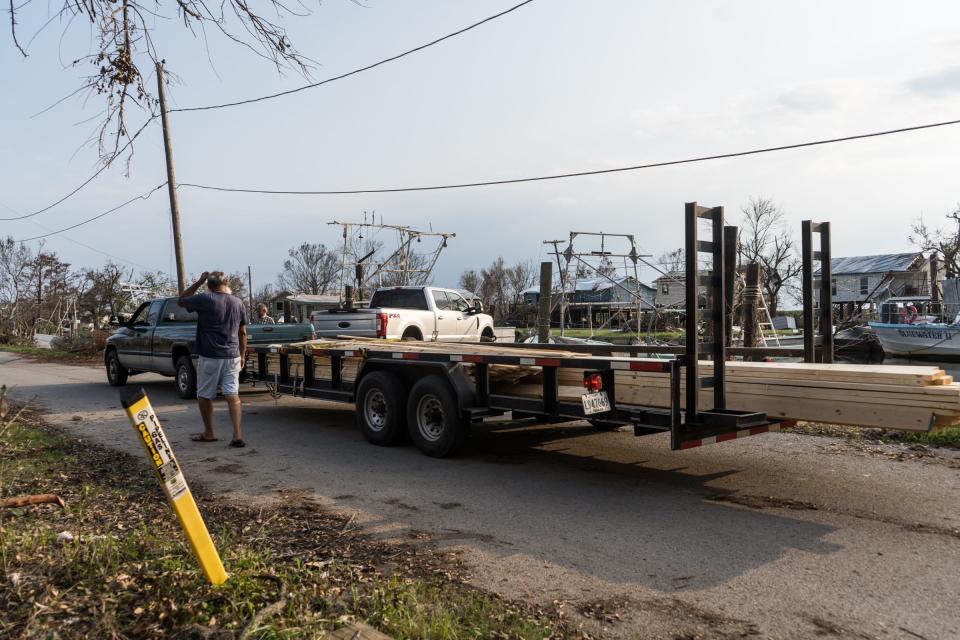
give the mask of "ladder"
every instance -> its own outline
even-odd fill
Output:
[[[757,301],[755,307],[756,313],[760,316],[757,325],[760,335],[761,342],[765,348],[771,346],[767,340],[766,331],[769,330],[773,337],[771,342],[777,347],[782,346],[772,320],[761,285],[748,286],[742,274],[738,273],[738,279],[742,287],[742,294],[744,299],[751,297]]]

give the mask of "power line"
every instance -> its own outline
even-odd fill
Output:
[[[467,32],[480,26],[504,16],[534,1],[526,0],[503,11],[461,29],[409,50],[366,66],[329,78],[297,88],[255,98],[220,104],[196,107],[190,107],[171,109],[170,112],[188,112],[210,110],[238,106],[272,99],[314,88],[358,74],[397,60],[415,53]]]
[[[131,198],[123,203],[85,220],[70,226],[45,234],[18,240],[17,242],[25,242],[40,239],[59,234],[84,225],[104,217],[121,209],[138,200],[145,200],[152,196],[153,193],[166,186],[166,181],[144,194]]]
[[[438,185],[409,187],[353,189],[349,190],[273,190],[224,187],[191,183],[180,183],[178,187],[185,187],[226,192],[252,193],[274,195],[342,195],[409,192],[440,190],[490,186],[543,181],[623,172],[731,158],[845,142],[960,124],[960,119],[911,126],[894,129],[820,140],[735,152],[711,155],[678,160],[663,161],[615,168],[574,172],[541,176]]]
[[[59,205],[80,191],[95,179],[111,165],[105,162],[96,172],[74,189],[58,200],[47,206],[31,213],[17,216],[16,217],[0,218],[0,221],[15,221],[34,217],[43,213]],[[147,121],[114,156],[118,156],[124,152],[155,118],[152,114]]]

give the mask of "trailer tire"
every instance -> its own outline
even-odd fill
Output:
[[[197,389],[197,384],[196,373],[190,355],[183,355],[176,360],[175,369],[175,383],[179,397],[186,399],[192,399],[196,397]]]
[[[419,380],[411,390],[407,405],[407,428],[412,441],[422,453],[432,457],[444,457],[454,454],[465,442],[469,433],[469,421],[461,414],[454,391],[446,380],[436,375],[430,375]]]
[[[363,377],[356,394],[356,412],[358,428],[370,443],[381,446],[394,445],[404,438],[406,428],[406,391],[400,380],[393,374],[383,371],[375,371]]]

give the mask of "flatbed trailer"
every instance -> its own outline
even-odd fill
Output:
[[[678,450],[777,430],[778,423],[769,421],[765,413],[727,410],[725,406],[725,326],[721,306],[728,302],[728,278],[723,277],[725,233],[735,234],[737,229],[723,226],[721,207],[705,208],[689,202],[686,211],[687,274],[687,319],[686,353],[667,360],[585,354],[575,357],[537,353],[506,347],[500,352],[454,344],[434,344],[428,349],[416,350],[411,344],[372,340],[361,347],[314,345],[255,347],[248,349],[248,379],[268,385],[277,394],[355,404],[358,427],[369,441],[380,446],[398,443],[406,434],[425,455],[448,456],[464,445],[472,425],[506,413],[553,422],[589,419],[601,427],[631,426],[636,436],[670,432],[672,450]],[[666,408],[616,402],[616,371],[640,371],[664,374],[670,380],[670,406]],[[538,369],[542,388],[539,398],[491,392],[490,366],[514,365]],[[557,373],[563,368],[583,369],[584,385],[598,403],[560,399]],[[714,372],[711,378],[697,377],[701,346],[714,358]],[[710,318],[712,343],[700,345],[697,319],[701,313]],[[706,286],[715,311],[698,308],[698,284]],[[713,408],[698,408],[698,389],[713,388]],[[711,253],[713,268],[711,275],[699,275],[699,253]],[[698,241],[697,230],[700,219],[712,223],[712,241]],[[359,365],[351,377],[343,376],[345,359],[359,358]],[[322,358],[326,377],[315,375],[316,358]],[[681,399],[681,371],[686,375],[686,397]]]
[[[360,349],[305,346],[252,347],[248,351],[248,380],[265,384],[277,394],[355,404],[358,426],[365,437],[374,444],[391,446],[407,435],[424,454],[443,457],[452,454],[464,444],[471,426],[505,414],[551,422],[590,420],[604,428],[631,426],[636,436],[670,432],[672,449],[682,449],[775,430],[777,425],[768,421],[763,413],[724,410],[719,408],[689,412],[682,409],[680,378],[682,359],[658,360],[624,357],[544,357],[539,355],[470,353],[468,348],[452,343],[420,352],[396,348],[389,342],[373,342],[363,345],[361,362],[353,380],[343,378],[344,360],[360,357]],[[642,371],[662,374],[670,379],[671,403],[669,408],[616,403],[616,371]],[[490,367],[496,365],[515,365],[538,371],[543,390],[539,398],[491,392]],[[565,368],[583,370],[585,383],[592,393],[602,392],[610,404],[610,409],[593,414],[583,403],[560,399],[558,391],[558,372]],[[322,378],[315,376],[315,360],[322,358],[331,375]]]

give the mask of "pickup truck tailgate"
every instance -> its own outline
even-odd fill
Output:
[[[312,316],[312,322],[316,335],[320,337],[332,338],[337,336],[372,337],[377,337],[377,323],[376,310],[365,310],[343,311],[338,310],[315,312]]]

